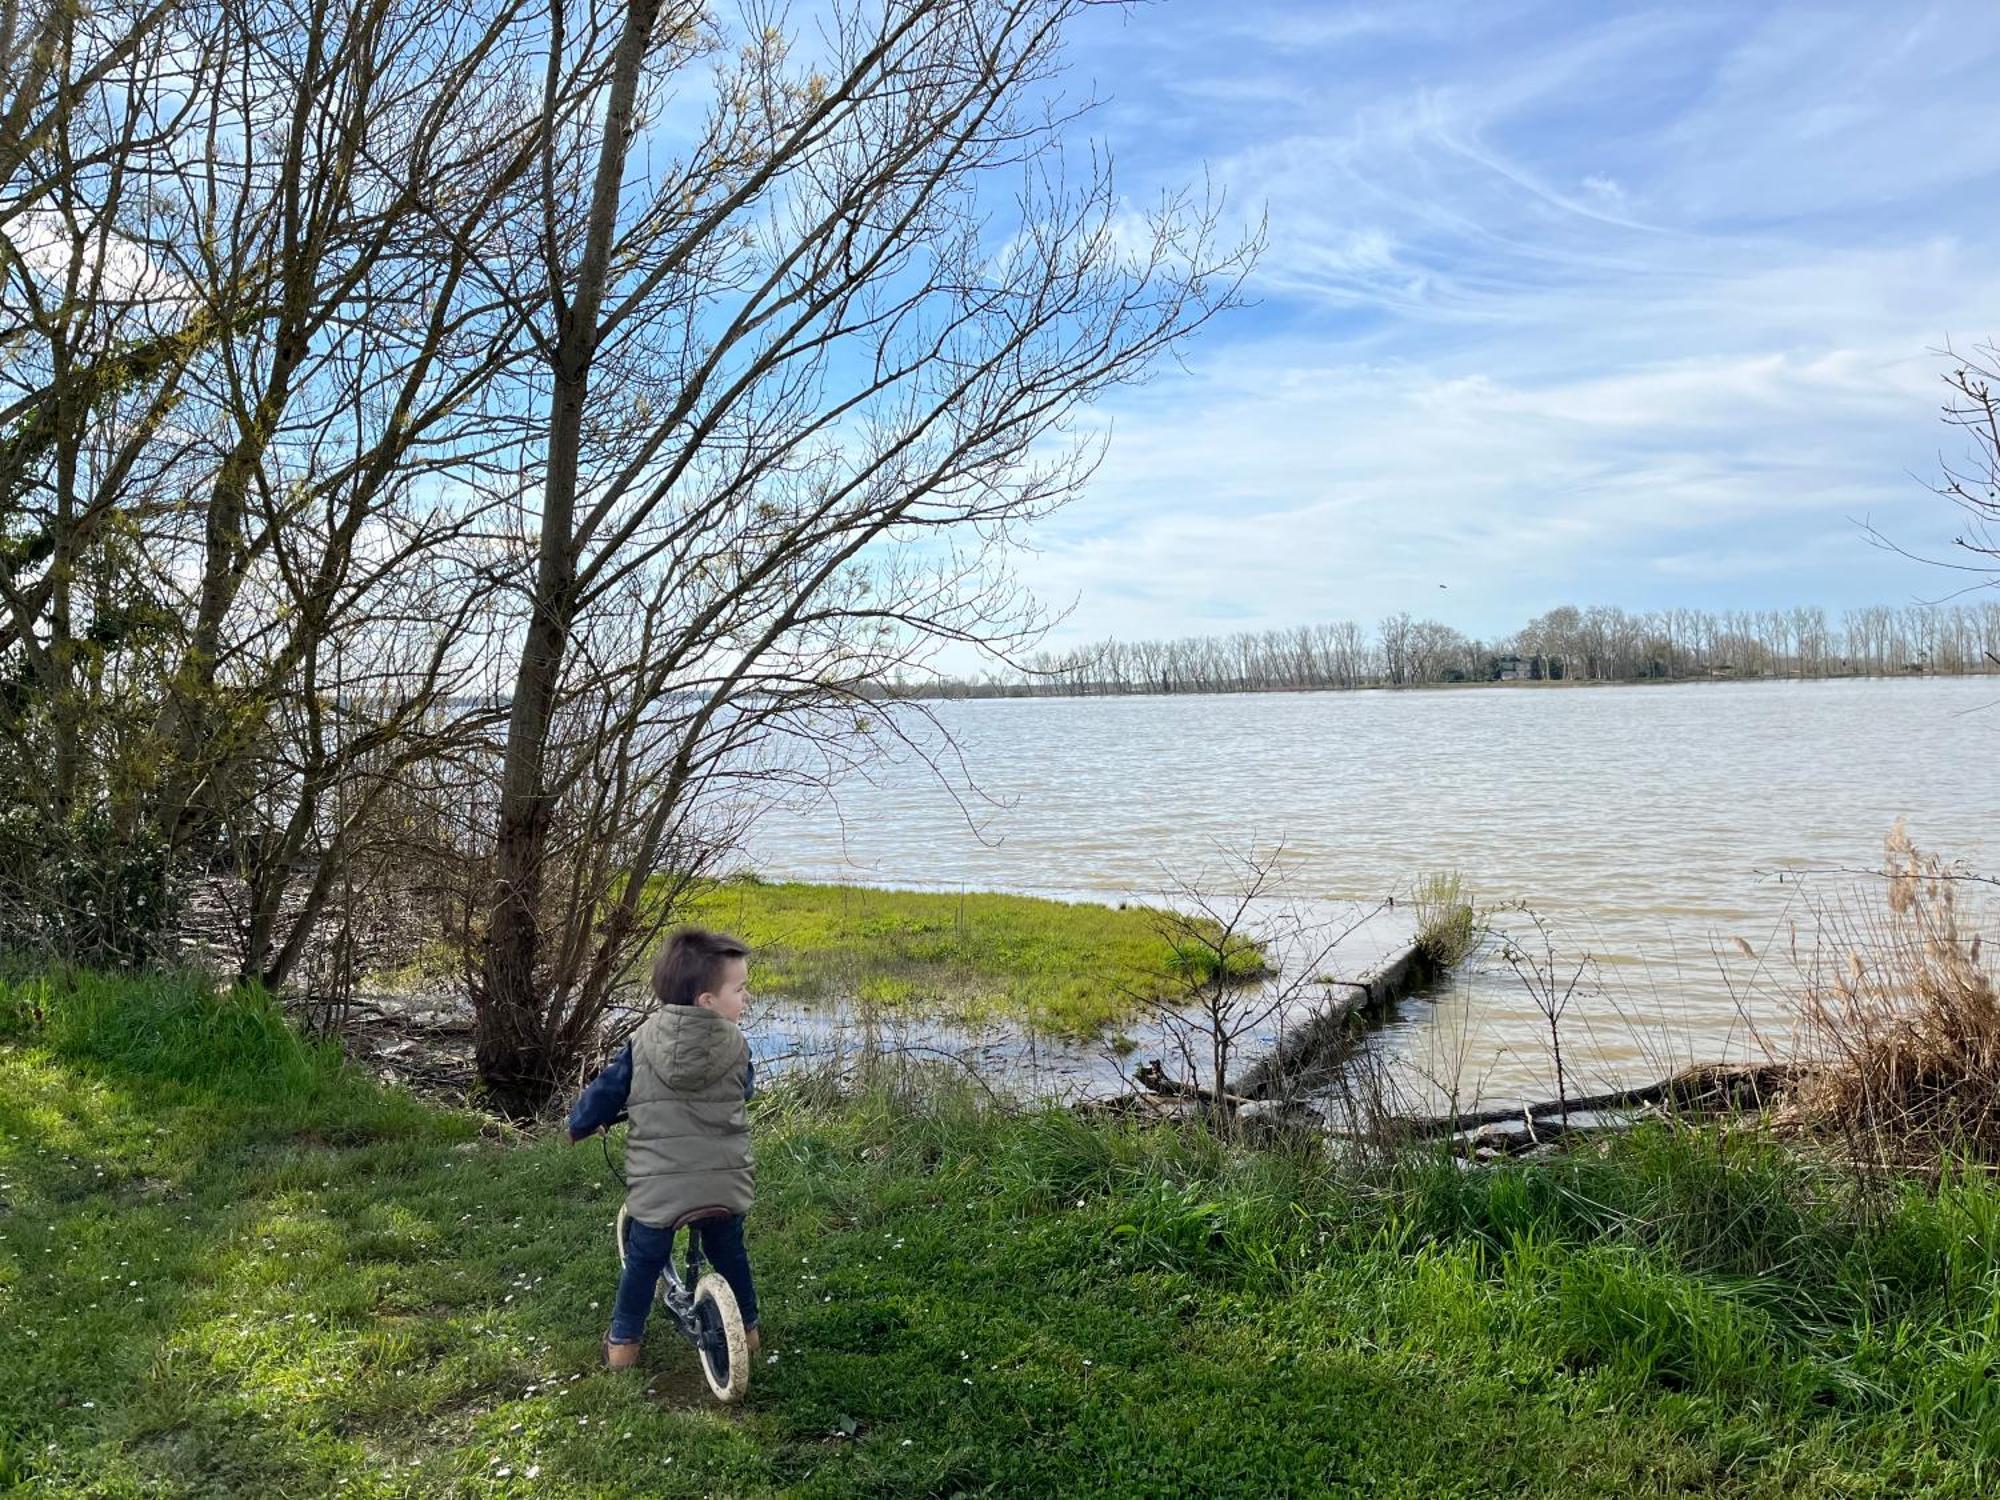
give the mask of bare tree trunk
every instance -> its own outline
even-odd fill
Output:
[[[661,0],[629,0],[614,58],[583,253],[555,356],[546,475],[541,511],[535,593],[510,710],[494,849],[494,878],[477,1009],[475,1052],[482,1079],[502,1110],[529,1114],[542,1105],[558,1081],[552,1074],[538,986],[542,868],[556,799],[547,781],[545,758],[576,601],[578,550],[575,509],[585,410],[641,74]]]

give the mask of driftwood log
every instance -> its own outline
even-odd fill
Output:
[[[1320,1112],[1303,1102],[1257,1100],[1226,1092],[1218,1096],[1214,1091],[1168,1076],[1160,1059],[1143,1064],[1132,1074],[1136,1088],[1125,1094],[1106,1099],[1085,1099],[1073,1107],[1081,1114],[1140,1117],[1156,1121],[1214,1119],[1219,1114],[1236,1126],[1277,1137],[1304,1131],[1316,1135],[1324,1133],[1326,1122]]]
[[[1700,1113],[1723,1113],[1762,1108],[1777,1101],[1799,1079],[1799,1070],[1792,1064],[1769,1063],[1742,1066],[1711,1064],[1697,1065],[1646,1087],[1454,1115],[1407,1118],[1387,1122],[1387,1128],[1414,1140],[1458,1133],[1521,1121],[1546,1134],[1546,1121],[1569,1115],[1628,1111],[1651,1108]]]
[[[1213,1107],[1218,1101],[1226,1107],[1234,1109],[1252,1102],[1248,1097],[1225,1091],[1220,1095],[1192,1083],[1168,1078],[1161,1060],[1155,1059],[1136,1069],[1133,1075],[1134,1081],[1148,1094],[1159,1097],[1190,1099]]]
[[[1524,1154],[1589,1136],[1615,1134],[1626,1128],[1626,1123],[1566,1124],[1559,1119],[1524,1120],[1518,1118],[1507,1124],[1489,1124],[1468,1132],[1452,1144],[1473,1159]]]
[[[1469,1156],[1515,1155],[1582,1137],[1614,1133],[1629,1127],[1630,1120],[1572,1120],[1569,1116],[1664,1111],[1715,1114],[1762,1108],[1780,1099],[1802,1076],[1794,1065],[1769,1063],[1749,1066],[1699,1065],[1645,1087],[1462,1114],[1384,1120],[1374,1133],[1381,1139],[1410,1141],[1448,1137]],[[1301,1102],[1256,1099],[1232,1092],[1220,1093],[1168,1076],[1157,1058],[1136,1069],[1132,1076],[1137,1088],[1129,1094],[1079,1105],[1090,1112],[1186,1120],[1212,1115],[1219,1107],[1234,1120],[1292,1127],[1310,1121],[1325,1125],[1319,1113]]]

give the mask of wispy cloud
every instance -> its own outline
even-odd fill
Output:
[[[1450,0],[1370,7],[1250,0],[1224,7],[1170,3],[1086,36],[1081,65],[1113,99],[1101,123],[1134,190],[1209,170],[1249,212],[1268,211],[1271,243],[1251,311],[1210,329],[1180,374],[1120,399],[1110,457],[1090,497],[1051,525],[1028,572],[1051,597],[1079,601],[1069,635],[1197,630],[1418,607],[1486,633],[1555,602],[1752,604],[1909,598],[1939,585],[1866,545],[1854,520],[1864,514],[1923,542],[1952,523],[1921,488],[1939,445],[1936,345],[1988,333],[2000,286],[1984,252],[2000,223],[2000,109],[1983,85],[2000,53],[2000,13],[1954,5],[1665,3],[1637,8],[1571,3],[1500,7]]]

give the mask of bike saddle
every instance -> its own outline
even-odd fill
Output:
[[[699,1222],[721,1218],[733,1217],[733,1211],[724,1207],[711,1206],[692,1209],[677,1218],[668,1226],[668,1230],[676,1230]]]

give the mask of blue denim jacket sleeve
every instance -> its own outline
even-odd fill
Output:
[[[632,1080],[633,1056],[631,1045],[627,1043],[619,1051],[608,1066],[586,1087],[575,1103],[569,1115],[568,1130],[572,1139],[579,1139],[624,1118]]]

